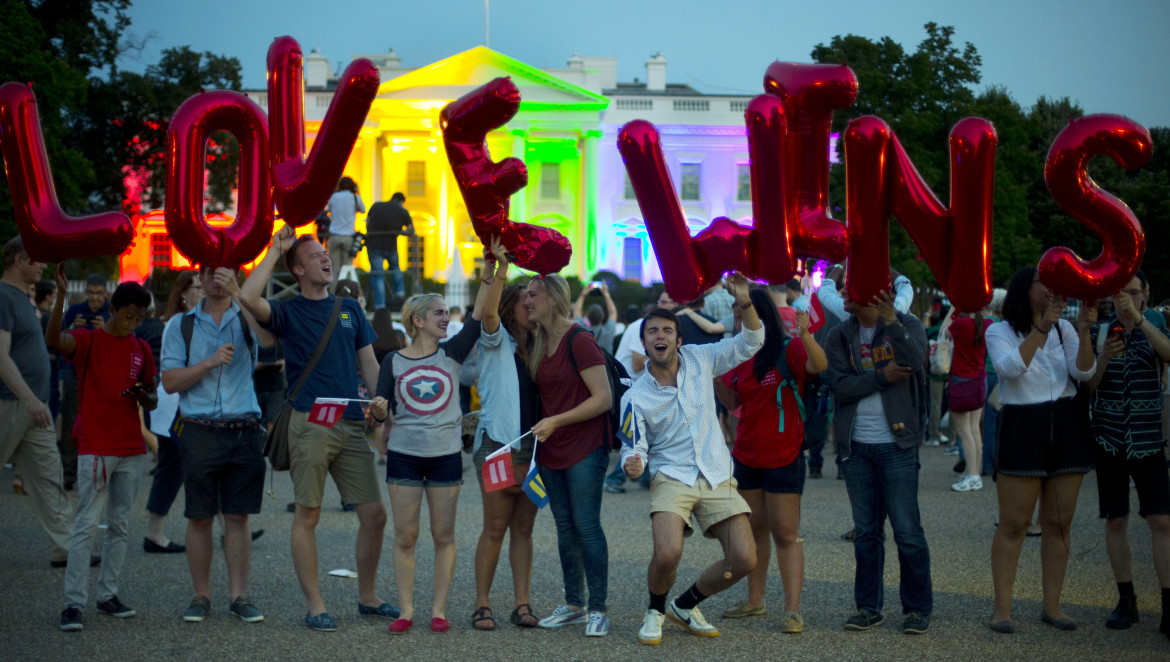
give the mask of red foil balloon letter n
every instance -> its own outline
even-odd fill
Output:
[[[165,215],[168,233],[175,247],[189,259],[201,265],[233,267],[250,262],[268,246],[273,230],[271,188],[268,173],[268,130],[266,117],[257,104],[241,93],[230,91],[212,91],[198,94],[186,100],[175,113],[167,132],[167,157],[168,167]],[[234,224],[225,228],[211,228],[204,219],[204,198],[206,147],[208,137],[218,130],[226,130],[236,137],[240,145],[240,158],[237,214]]]
[[[121,253],[130,245],[133,238],[133,226],[128,217],[120,212],[109,212],[83,217],[70,217],[59,207],[40,124],[35,96],[30,86],[13,81],[0,86],[0,143],[17,225],[27,254],[35,261],[49,262]]]

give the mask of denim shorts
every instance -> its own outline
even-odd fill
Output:
[[[743,491],[761,489],[768,493],[779,494],[802,494],[806,476],[806,463],[803,452],[799,452],[795,460],[784,466],[771,469],[761,469],[748,466],[733,457],[734,467],[733,474],[738,484],[738,490]]]
[[[442,487],[457,486],[463,484],[461,452],[432,457],[422,457],[404,454],[394,451],[388,451],[386,460],[387,472],[386,483],[402,486],[425,487]]]

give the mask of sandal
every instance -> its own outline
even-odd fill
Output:
[[[511,614],[510,621],[518,627],[531,628],[537,627],[539,621],[535,616],[531,607],[527,602],[516,607]],[[526,609],[526,613],[520,614],[522,609]]]
[[[473,614],[472,623],[473,628],[477,630],[490,631],[496,629],[496,623],[492,615],[491,608],[486,606],[477,608]]]

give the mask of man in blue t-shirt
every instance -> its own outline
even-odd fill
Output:
[[[332,475],[345,504],[354,504],[359,521],[356,549],[360,614],[396,618],[400,611],[377,597],[375,586],[386,516],[375,471],[374,456],[365,436],[365,416],[359,404],[351,402],[340,421],[332,428],[309,423],[308,414],[317,397],[357,399],[359,373],[369,393],[376,392],[379,369],[372,346],[376,336],[357,301],[343,298],[335,325],[316,368],[311,371],[295,400],[288,402],[293,409],[288,425],[290,471],[297,502],[291,538],[294,568],[307,601],[306,625],[315,630],[336,631],[337,624],[327,612],[319,589],[315,532],[320,513],[326,472]],[[288,382],[294,389],[325,333],[335,306],[335,297],[327,291],[334,277],[328,252],[311,234],[298,238],[288,225],[275,235],[268,252],[241,287],[240,304],[283,342]],[[265,300],[262,295],[276,263],[282,257],[302,292],[289,301]],[[376,421],[384,421],[389,414],[385,398],[374,398],[370,411]]]

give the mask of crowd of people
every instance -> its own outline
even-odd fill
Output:
[[[118,595],[133,508],[148,449],[156,454],[143,544],[145,553],[186,553],[193,595],[181,618],[198,623],[212,613],[211,567],[216,520],[222,529],[229,612],[250,624],[265,618],[247,591],[253,532],[248,517],[261,512],[267,435],[285,430],[292,487],[291,559],[305,599],[305,626],[324,632],[338,629],[320,590],[316,532],[328,476],[356,517],[357,613],[387,619],[390,634],[406,635],[416,622],[414,579],[423,501],[428,509],[434,568],[428,630],[447,632],[464,451],[471,453],[482,496],[483,526],[475,552],[474,630],[497,629],[490,594],[506,536],[513,584],[509,621],[517,627],[583,626],[586,637],[608,634],[609,554],[600,511],[604,492],[624,492],[629,479],[649,490],[652,551],[647,574],[648,603],[638,641],[659,644],[667,620],[702,638],[720,635],[699,605],[747,577],[744,597],[721,616],[743,618],[766,615],[766,582],[773,544],[784,596],[779,631],[795,635],[805,628],[800,606],[805,560],[798,533],[805,480],[822,478],[825,446],[833,443],[853,517],[855,613],[842,626],[862,631],[884,623],[885,521],[889,520],[898,552],[903,633],[926,633],[933,613],[931,555],[919,508],[919,452],[942,442],[947,418],[961,456],[956,493],[984,489],[983,476],[994,480],[1000,516],[989,555],[995,602],[987,625],[996,633],[1013,633],[1012,592],[1024,537],[1039,528],[1043,585],[1042,622],[1062,631],[1079,627],[1060,602],[1081,480],[1095,468],[1106,543],[1120,598],[1105,627],[1123,630],[1139,620],[1127,534],[1131,480],[1153,539],[1154,568],[1163,591],[1161,631],[1170,637],[1170,489],[1163,418],[1170,339],[1141,272],[1109,301],[1112,311],[1085,304],[1071,317],[1030,266],[1019,270],[987,309],[968,316],[939,309],[928,323],[909,313],[916,292],[907,278],[891,271],[890,287],[871,301],[852,301],[844,291],[844,268],[834,267],[808,295],[800,282],[762,287],[735,273],[696,302],[676,303],[664,292],[648,311],[629,310],[621,326],[606,283],[592,281],[575,301],[565,278],[552,274],[508,285],[509,255],[494,237],[474,304],[459,326],[442,296],[421,293],[404,300],[398,333],[377,285],[372,326],[360,286],[338,281],[339,249],[285,227],[241,286],[238,270],[212,264],[180,275],[160,316],[147,289],[128,281],[108,296],[101,276],[86,280],[86,300],[66,309],[67,278],[61,263],[48,283],[17,237],[4,245],[0,307],[0,460],[12,462],[51,543],[50,564],[65,568],[61,630],[83,630],[91,567],[100,565],[95,610],[123,619],[136,614]],[[555,523],[565,602],[542,616],[532,607],[533,526],[546,501]],[[686,539],[695,529],[720,543],[724,554],[670,599]],[[397,607],[379,596],[376,586],[388,520],[377,473],[383,465],[393,533],[391,543]],[[485,484],[484,464],[507,447],[516,481],[502,490]],[[187,527],[183,544],[165,537],[163,523],[182,486]],[[281,261],[299,286],[292,299],[265,299],[268,282]],[[310,419],[317,398],[344,399],[335,426]],[[335,213],[364,208],[355,189],[334,195]],[[100,523],[106,524],[100,556],[89,552]],[[814,303],[824,322],[814,332],[808,311]],[[584,307],[587,291],[597,291],[605,303]],[[479,409],[460,394],[474,383]],[[403,296],[400,273],[391,294]]]

